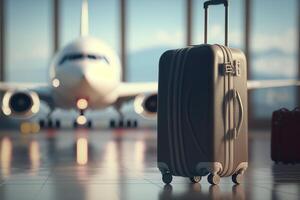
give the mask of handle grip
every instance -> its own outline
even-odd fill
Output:
[[[209,5],[216,5],[223,4],[224,6],[228,6],[228,0],[211,0],[204,2],[204,8],[208,8]]]
[[[243,120],[244,116],[244,111],[242,102],[241,97],[238,91],[237,90],[233,90],[234,99],[237,99],[239,107],[240,112],[239,113],[239,121],[237,127],[233,129],[233,134],[235,140],[238,136],[239,135]]]
[[[207,36],[208,18],[208,9],[209,5],[216,5],[223,4],[225,8],[225,46],[228,46],[228,3],[229,5],[228,0],[212,0],[204,2],[205,15],[204,22],[204,43],[207,44]]]

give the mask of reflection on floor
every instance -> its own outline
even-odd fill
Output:
[[[241,200],[248,199],[299,199],[300,193],[300,165],[274,165],[270,160],[269,135],[263,132],[252,132],[250,139],[250,167],[246,174],[245,182],[239,186],[234,186],[229,178],[223,178],[219,186],[210,186],[205,178],[201,179],[201,184],[190,184],[186,178],[175,177],[172,186],[165,187],[161,180],[161,176],[156,167],[156,130],[93,130],[59,131],[49,130],[34,134],[21,134],[16,132],[0,131],[0,200],[35,199],[51,200],[60,199],[105,199],[109,200],[114,199],[161,199],[237,199]]]

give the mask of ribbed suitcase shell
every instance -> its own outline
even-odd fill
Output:
[[[247,107],[247,78],[246,59],[244,55],[240,50],[232,49],[219,45],[208,45],[204,44],[181,49],[167,51],[161,56],[159,66],[158,114],[158,167],[162,173],[170,173],[174,175],[187,177],[202,176],[212,173],[221,176],[228,176],[238,173],[243,173],[246,169],[248,164]],[[233,89],[238,92],[241,100],[244,113],[238,137],[235,140],[231,130],[235,127],[241,112],[231,94]],[[224,75],[224,68],[225,64],[230,62],[239,64],[239,72],[238,76],[230,76],[231,83],[229,87],[228,75]]]

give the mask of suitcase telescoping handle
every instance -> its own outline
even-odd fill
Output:
[[[204,23],[204,43],[207,44],[208,21],[208,7],[211,5],[216,5],[223,4],[225,7],[225,46],[228,46],[228,0],[210,0],[205,2],[204,3],[205,14]]]

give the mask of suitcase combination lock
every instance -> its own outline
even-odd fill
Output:
[[[240,62],[236,60],[234,60],[233,63],[229,62],[228,62],[224,64],[223,65],[223,75],[230,74],[235,76],[239,76],[241,75],[240,68]]]

